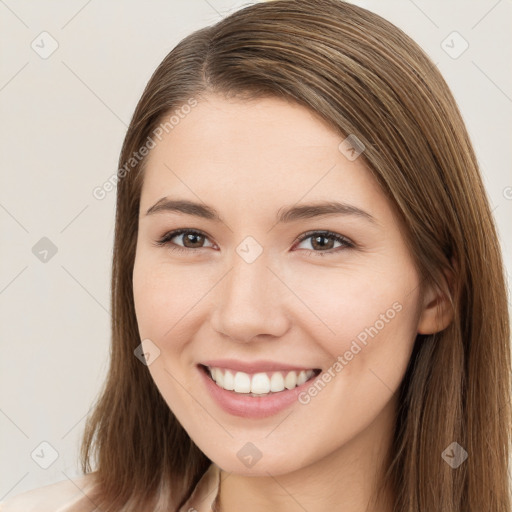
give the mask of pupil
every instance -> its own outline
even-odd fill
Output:
[[[319,248],[324,248],[329,245],[329,243],[325,243],[323,244],[319,241],[323,239],[328,239],[328,237],[324,235],[321,235],[313,238],[314,242],[313,245],[317,244]]]
[[[201,237],[200,235],[191,233],[186,236],[186,240],[192,243],[193,244],[198,242],[196,241],[195,243],[193,239],[196,238],[200,239]]]

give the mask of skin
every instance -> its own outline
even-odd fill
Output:
[[[420,288],[420,278],[408,251],[395,210],[366,168],[362,157],[351,161],[337,148],[343,139],[309,109],[275,98],[244,101],[211,95],[204,98],[150,151],[142,191],[133,287],[140,339],[151,339],[161,353],[148,368],[164,399],[198,447],[221,468],[220,510],[326,511],[361,512],[367,509],[370,496],[387,464],[397,405],[396,392],[402,381],[417,332],[430,333],[444,328],[451,318],[442,309],[442,299],[429,287]],[[231,358],[246,360],[264,359],[326,370],[350,348],[353,340],[397,303],[402,307],[307,405],[298,403],[269,418],[247,419],[225,413],[208,395],[196,365],[208,359]],[[337,200],[356,206],[371,215],[375,221],[356,215],[331,215],[276,225],[275,216],[282,207],[324,200]],[[219,211],[224,223],[170,211],[146,215],[147,210],[165,196],[205,203]],[[328,230],[344,236],[356,245],[348,248],[328,237],[321,240],[327,247],[314,246],[314,236],[296,242],[300,234]],[[253,263],[246,262],[235,250],[248,235],[254,238],[264,251]],[[177,234],[166,247],[154,244],[168,232],[180,228],[199,229],[206,237],[197,241]],[[261,459],[249,469],[236,454],[249,441],[262,453]],[[375,510],[390,511],[390,503],[383,498]],[[171,251],[172,241],[185,252]],[[384,490],[387,500],[393,496],[392,488]]]

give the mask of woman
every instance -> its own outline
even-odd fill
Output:
[[[83,478],[35,490],[8,501],[1,510],[130,511],[153,510],[244,511],[267,510],[409,511],[510,511],[509,481],[511,364],[506,292],[499,244],[472,146],[452,94],[435,66],[409,37],[384,19],[364,9],[336,0],[280,0],[246,7],[214,25],[189,35],[164,59],[148,83],[129,126],[120,157],[112,284],[113,330],[111,365],[104,391],[88,421],[82,447]]]

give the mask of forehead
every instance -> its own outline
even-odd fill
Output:
[[[301,105],[276,98],[268,98],[246,101],[210,96],[201,101],[155,144],[147,159],[141,202],[155,201],[170,193],[180,193],[186,197],[204,200],[213,197],[226,201],[236,198],[238,203],[248,205],[274,203],[277,209],[284,202],[297,202],[301,200],[334,199],[363,202],[371,210],[376,206],[380,190],[360,157],[351,162],[339,148],[345,137],[339,134],[315,113]]]

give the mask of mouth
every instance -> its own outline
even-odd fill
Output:
[[[321,369],[315,368],[304,370],[279,370],[262,372],[248,373],[242,371],[214,366],[199,364],[200,370],[220,388],[226,391],[230,391],[238,395],[256,397],[261,397],[275,395],[298,387],[315,378],[321,373]]]

